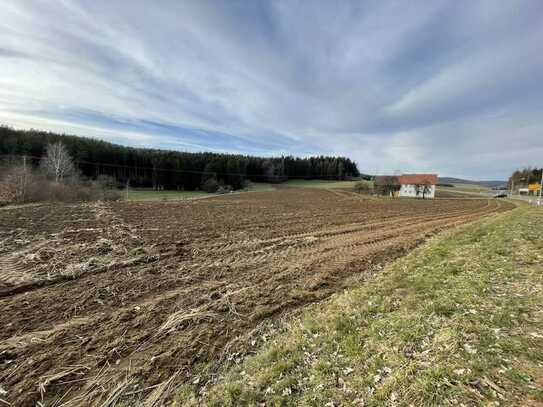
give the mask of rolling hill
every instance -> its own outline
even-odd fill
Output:
[[[500,180],[492,180],[476,181],[457,178],[451,177],[439,177],[438,182],[442,184],[465,184],[480,185],[485,187],[492,188],[499,186],[506,186],[508,181]]]

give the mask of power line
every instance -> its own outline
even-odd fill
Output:
[[[82,160],[73,159],[72,161],[77,164],[91,165],[97,167],[126,168],[124,169],[139,170],[157,172],[186,173],[208,175],[221,175],[247,177],[256,177],[267,178],[276,177],[298,179],[309,177],[330,178],[335,179],[340,178],[336,175],[310,175],[306,174],[300,175],[275,175],[257,174],[237,173],[213,171],[190,170],[184,169],[159,168],[157,167],[147,167],[107,163],[97,162],[93,162]],[[0,157],[13,158],[31,158],[36,160],[40,160],[44,157],[30,156],[32,155],[14,155],[0,154]]]

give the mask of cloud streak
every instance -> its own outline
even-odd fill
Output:
[[[97,1],[19,2],[12,0],[0,4],[0,122],[18,127],[34,127],[95,137],[131,145],[192,150],[234,151],[255,154],[346,154],[357,160],[362,171],[437,171],[445,175],[480,178],[504,178],[517,166],[539,164],[543,146],[543,55],[539,50],[543,34],[541,1],[417,2],[344,1],[339,4],[282,0],[265,2],[166,1],[155,7],[144,1],[118,2]]]

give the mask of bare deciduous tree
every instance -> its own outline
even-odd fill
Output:
[[[73,161],[64,145],[60,141],[56,143],[48,144],[46,150],[46,154],[42,160],[41,165],[47,176],[51,177],[56,182],[62,182],[67,178],[75,175],[76,173]]]
[[[426,182],[422,182],[424,183],[418,184],[415,187],[415,188],[417,196],[422,194],[422,198],[425,199],[426,195],[430,193],[431,191],[431,187],[430,183]]]
[[[2,169],[2,176],[0,180],[0,201],[9,203],[13,202],[22,203],[27,202],[30,187],[33,181],[33,175],[29,164],[28,166],[24,156],[22,164],[15,164]]]
[[[401,186],[397,176],[377,176],[374,182],[376,192],[379,194],[394,197],[396,196],[397,191],[399,191]]]

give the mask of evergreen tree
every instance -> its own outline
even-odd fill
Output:
[[[211,175],[219,184],[231,186],[235,189],[243,188],[248,180],[255,182],[282,182],[290,178],[307,179],[343,179],[360,175],[355,163],[348,158],[342,157],[315,157],[303,158],[288,156],[270,158],[206,152],[195,153],[126,147],[94,139],[33,130],[16,130],[6,126],[0,126],[0,155],[5,157],[28,155],[31,166],[39,166],[40,158],[45,154],[47,145],[61,142],[82,176],[91,179],[96,179],[102,175],[112,176],[121,186],[129,182],[131,186],[174,190],[178,189],[193,190],[200,188]]]

